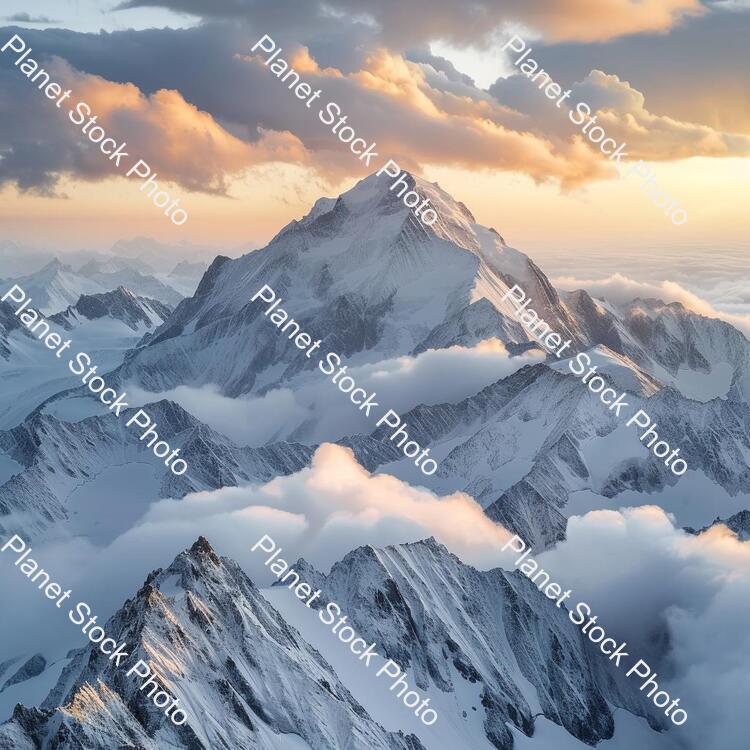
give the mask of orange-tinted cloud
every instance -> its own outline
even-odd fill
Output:
[[[191,190],[222,193],[250,167],[267,163],[286,163],[311,167],[331,183],[379,169],[389,158],[418,173],[426,165],[523,173],[537,182],[554,181],[567,188],[616,175],[615,170],[551,101],[521,74],[497,81],[492,94],[449,78],[430,64],[413,62],[383,47],[372,52],[353,70],[320,65],[306,48],[290,46],[284,54],[312,88],[323,92],[315,106],[307,108],[258,56],[229,55],[233,86],[224,97],[184,84],[205,107],[195,106],[180,90],[155,87],[149,96],[133,83],[118,83],[77,70],[60,59],[53,65],[55,76],[75,91],[73,101],[86,100],[113,138],[126,141],[135,159],[145,159],[161,179],[174,181]],[[17,70],[0,71],[22,96],[0,139],[0,147],[11,153],[0,162],[0,182],[14,181],[23,189],[49,190],[58,175],[69,175],[94,180],[118,174],[113,165],[68,122],[54,117],[54,106],[44,101]],[[627,142],[631,158],[668,160],[697,156],[745,155],[750,151],[750,139],[649,112],[642,94],[618,77],[594,70],[576,88],[572,101],[584,100],[600,111],[599,121],[614,139]],[[369,166],[358,160],[317,115],[330,102],[337,102],[358,136],[375,145],[379,157]],[[41,141],[48,145],[44,154],[35,146]],[[247,92],[245,98],[231,91]]]
[[[699,0],[598,0],[594,2],[587,0],[522,0],[511,4],[514,8],[508,14],[542,32],[548,39],[556,41],[603,41],[631,34],[667,31],[686,18],[704,14],[706,9]]]
[[[126,141],[134,158],[142,158],[159,171],[160,176],[189,188],[210,192],[226,191],[228,177],[239,175],[250,166],[273,161],[302,161],[306,158],[305,149],[297,137],[288,132],[276,132],[259,129],[257,141],[250,143],[230,133],[209,114],[188,103],[178,91],[162,89],[146,97],[135,85],[117,83],[76,71],[63,63],[59,63],[61,76],[79,100],[87,102],[113,139]]]
[[[440,497],[426,489],[412,486],[388,474],[371,474],[358,463],[350,449],[324,442],[316,451],[309,467],[289,476],[276,478],[265,484],[224,488],[211,492],[200,492],[189,495],[180,502],[166,500],[152,506],[142,521],[151,528],[169,529],[175,523],[209,529],[219,526],[232,529],[237,539],[237,529],[246,531],[245,539],[257,538],[259,527],[285,547],[292,548],[311,562],[325,568],[348,551],[362,544],[384,545],[412,541],[433,536],[465,561],[478,566],[489,567],[500,562],[502,547],[511,536],[507,530],[490,519],[474,499],[461,491]]]
[[[514,170],[528,174],[537,181],[555,179],[568,186],[608,174],[608,166],[577,138],[553,141],[541,135],[508,126],[502,120],[521,120],[488,96],[478,93],[477,98],[456,95],[433,87],[427,80],[423,67],[385,49],[379,49],[368,57],[362,69],[348,74],[333,68],[321,69],[306,50],[292,54],[309,72],[304,78],[314,89],[323,89],[322,108],[329,100],[338,103],[358,135],[368,142],[376,141],[381,158],[378,167],[391,157],[408,168],[419,170],[423,164],[440,164],[475,169]],[[322,130],[315,110],[307,111],[301,103],[295,111],[295,122],[290,126],[312,153],[308,161],[332,179],[366,171],[327,128]],[[292,96],[258,57],[244,57],[247,64],[264,70],[269,107],[276,98],[285,100]]]
[[[292,56],[303,64],[311,87],[325,91],[323,98],[339,103],[350,124],[366,141],[376,140],[383,154],[416,171],[426,164],[475,169],[519,171],[538,181],[556,180],[565,188],[617,174],[607,161],[570,120],[565,107],[558,109],[526,76],[518,75],[492,88],[497,98],[473,87],[452,84],[430,65],[412,62],[391,51],[379,49],[368,56],[360,70],[346,73],[331,67],[322,70],[305,48]],[[750,154],[750,138],[740,134],[723,133],[701,124],[680,121],[648,111],[643,94],[618,77],[595,70],[573,88],[572,102],[585,101],[591,106],[608,135],[627,145],[629,159],[672,160],[698,156],[733,156]],[[310,162],[330,177],[360,173],[356,159],[341,159],[342,148],[331,133],[321,140],[316,115],[299,110],[290,113],[296,121],[291,127],[311,150],[338,151],[339,158],[332,161],[313,154]],[[245,61],[267,73],[269,96],[290,96],[258,58],[246,57]],[[504,83],[511,84],[515,97],[503,102]],[[318,135],[314,142],[305,136],[316,128]]]
[[[618,142],[627,142],[630,155],[635,159],[666,161],[698,156],[722,157],[729,156],[744,156],[750,154],[750,136],[723,132],[706,125],[678,120],[671,117],[654,114],[647,109],[644,95],[615,75],[609,75],[600,70],[592,70],[583,82],[574,86],[574,93],[578,100],[586,102],[598,111],[598,122],[610,136],[614,137]]]
[[[212,115],[187,102],[178,90],[161,89],[146,97],[133,83],[118,83],[78,71],[58,57],[46,66],[53,80],[72,92],[70,100],[60,109],[40,95],[24,75],[15,70],[5,71],[5,79],[17,106],[5,121],[4,133],[0,138],[0,182],[15,182],[20,189],[52,194],[58,178],[66,175],[85,180],[99,180],[122,175],[140,159],[145,160],[161,180],[172,181],[190,190],[224,193],[230,181],[254,165],[272,162],[301,162],[307,159],[306,149],[294,134],[257,128],[253,140],[244,140],[217,122]],[[96,116],[95,123],[119,144],[125,141],[127,157],[123,157],[119,169],[68,117],[68,111],[86,122],[91,114]]]
[[[315,0],[269,7],[264,2],[218,3],[214,0],[125,0],[119,8],[163,7],[208,18],[240,18],[259,28],[297,27],[318,32],[331,25],[333,17],[344,19],[360,34],[366,28],[375,41],[404,50],[439,38],[465,45],[488,39],[505,24],[522,24],[541,32],[551,40],[601,41],[632,34],[668,31],[685,18],[706,13],[706,7],[698,0],[474,0],[469,4],[446,0]]]

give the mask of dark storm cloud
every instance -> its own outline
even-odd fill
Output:
[[[51,23],[49,24],[60,23],[60,20],[51,19],[45,16],[31,16],[27,13],[23,12],[19,12],[6,17],[3,20],[10,22],[23,23],[42,24]]]
[[[699,0],[600,0],[594,5],[588,0],[480,0],[460,3],[450,0],[352,0],[289,0],[271,3],[260,0],[127,0],[117,7],[122,9],[162,7],[207,18],[239,18],[279,26],[301,22],[308,26],[328,17],[358,19],[376,29],[381,40],[388,45],[403,49],[438,39],[464,44],[490,39],[494,31],[506,23],[523,23],[554,39],[605,40],[628,34],[666,31],[686,17],[703,14],[705,8]]]
[[[747,72],[750,68],[750,12],[734,12],[717,10],[699,19],[691,20],[674,29],[667,35],[639,35],[611,41],[606,44],[565,43],[545,46],[542,41],[533,42],[534,56],[546,69],[554,71],[555,78],[566,88],[576,81],[582,81],[594,67],[629,82],[631,86],[644,94],[652,110],[677,119],[701,123],[720,130],[750,133],[750,89],[747,84]]]

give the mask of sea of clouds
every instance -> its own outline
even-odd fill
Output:
[[[80,538],[64,539],[36,548],[33,555],[60,583],[74,588],[73,601],[84,599],[106,617],[140,586],[149,570],[168,565],[176,554],[204,534],[221,554],[234,558],[260,586],[272,579],[250,547],[264,534],[270,534],[284,550],[283,556],[292,563],[302,556],[323,571],[356,546],[404,543],[433,536],[465,562],[483,569],[498,566],[513,569],[512,555],[500,551],[511,534],[490,520],[472,498],[460,492],[442,497],[387,475],[374,475],[362,468],[349,449],[326,443],[318,449],[310,467],[266,483],[191,494],[180,500],[160,500],[132,528],[101,549]],[[750,689],[750,634],[745,625],[750,615],[750,542],[741,542],[722,525],[696,537],[675,526],[674,520],[655,505],[594,512],[570,519],[567,540],[537,558],[553,579],[574,592],[572,601],[587,601],[607,631],[629,643],[631,653],[652,663],[669,693],[679,696],[690,717],[683,739],[691,750],[738,747],[745,736],[744,699]],[[63,650],[80,644],[80,633],[19,574],[6,552],[0,560],[0,599],[14,602],[13,628],[5,628],[6,653]]]
[[[527,365],[543,361],[544,355],[537,350],[512,358],[501,341],[490,339],[471,347],[455,346],[439,350],[429,350],[415,356],[403,356],[347,369],[346,374],[369,393],[376,393],[379,406],[369,419],[319,369],[301,384],[272,390],[260,397],[230,398],[222,395],[217,387],[211,385],[200,387],[180,386],[169,391],[155,394],[131,385],[127,389],[132,405],[141,405],[163,398],[171,399],[201,420],[241,445],[261,446],[271,441],[295,439],[307,442],[334,441],[349,435],[374,431],[376,421],[390,408],[402,414],[420,404],[456,403]]]

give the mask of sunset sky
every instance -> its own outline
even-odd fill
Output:
[[[5,2],[1,45],[18,32],[33,50],[31,54],[73,93],[72,101],[87,101],[109,134],[151,164],[164,186],[191,214],[185,226],[176,227],[140,192],[138,179],[124,177],[13,64],[17,55],[8,49],[0,57],[0,205],[1,237],[57,250],[104,246],[137,235],[241,247],[262,246],[286,221],[303,216],[318,196],[338,194],[367,172],[345,146],[270,71],[250,48],[264,33],[274,37],[305,82],[324,91],[319,102],[337,101],[360,137],[378,143],[378,152],[439,183],[509,242],[521,248],[700,243],[721,245],[746,241],[747,186],[750,175],[750,89],[747,83],[750,4],[737,0],[701,3],[697,0],[615,0],[559,2],[548,0],[477,0],[470,13],[462,3],[421,0],[405,6],[397,0],[297,0],[273,3],[250,0],[131,0],[110,11],[108,2],[15,2]],[[637,176],[620,176],[559,109],[511,65],[515,56],[501,49],[516,32],[534,48],[531,54],[564,89],[573,88],[572,102],[589,102],[612,139],[627,143],[629,156],[649,162],[658,186],[689,213],[688,223],[677,227],[641,192]]]

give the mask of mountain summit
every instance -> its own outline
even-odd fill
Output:
[[[85,321],[97,320],[105,318],[120,321],[135,332],[143,332],[159,325],[170,316],[171,308],[165,304],[153,299],[137,295],[122,285],[110,292],[90,295],[82,295],[74,306],[69,306],[64,312],[51,316],[50,320],[66,330],[71,330]]]
[[[219,557],[203,536],[165,568],[152,571],[140,589],[103,625],[108,636],[128,644],[129,659],[118,668],[92,643],[76,652],[40,708],[17,706],[11,719],[0,727],[0,750],[30,750],[38,748],[109,750],[115,746],[159,750],[166,747],[204,749],[221,747],[260,750],[370,748],[377,750],[425,750],[415,736],[383,730],[351,695],[329,664],[276,611],[234,561]],[[139,660],[143,660],[188,716],[184,724],[175,727],[140,689],[141,678],[125,672]]]
[[[528,257],[507,245],[499,234],[476,223],[469,210],[436,185],[412,177],[421,192],[430,196],[441,218],[428,229],[388,189],[388,177],[372,175],[336,199],[320,199],[307,216],[284,227],[266,247],[233,260],[219,256],[208,269],[193,298],[183,301],[150,342],[124,365],[121,375],[153,391],[177,386],[216,383],[228,397],[256,391],[259,377],[264,388],[290,380],[304,367],[279,337],[265,325],[260,307],[249,300],[266,283],[282,297],[291,314],[324,341],[324,346],[362,363],[423,350],[428,342],[473,344],[485,337],[488,329],[505,342],[529,342],[529,335],[514,317],[511,302],[501,300],[515,282],[523,285],[547,321],[582,344],[586,341],[552,285]],[[272,366],[275,374],[260,378]]]
[[[435,205],[439,219],[428,228],[389,190],[390,178],[372,174],[336,198],[320,198],[307,215],[286,225],[266,247],[235,259],[218,256],[206,272],[194,295],[180,303],[147,344],[123,365],[121,377],[156,392],[180,386],[217,385],[224,395],[232,397],[287,385],[312,363],[300,360],[284,339],[266,325],[259,304],[251,302],[251,296],[266,283],[283,299],[283,308],[317,338],[323,338],[322,349],[341,352],[353,366],[455,345],[471,346],[491,336],[505,342],[511,351],[539,345],[517,318],[514,303],[504,297],[516,283],[523,289],[533,311],[565,340],[572,339],[568,355],[600,345],[617,354],[637,378],[654,377],[661,383],[687,389],[689,396],[705,400],[715,396],[750,399],[750,342],[725,323],[653,301],[620,307],[591,297],[586,291],[559,292],[529,256],[509,246],[498,232],[478,224],[469,210],[437,185],[412,176],[408,180]],[[699,394],[695,386],[717,361],[729,373],[720,392]]]

